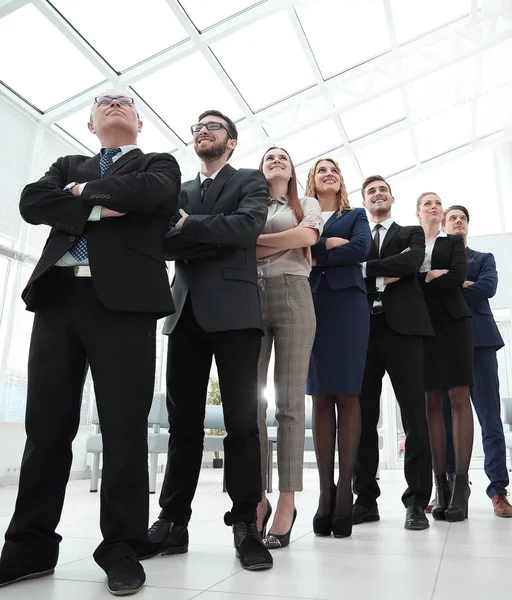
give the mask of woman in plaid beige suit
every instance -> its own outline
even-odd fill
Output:
[[[264,334],[259,363],[260,408],[259,422],[262,457],[262,471],[263,489],[266,489],[268,440],[266,424],[266,407],[265,390],[271,350],[274,344],[275,360],[274,380],[276,405],[278,470],[280,495],[272,525],[267,536],[265,529],[271,513],[271,507],[264,493],[258,508],[258,527],[268,548],[280,548],[288,545],[296,513],[294,499],[295,491],[302,491],[302,483],[305,425],[305,387],[310,356],[315,334],[316,321],[308,277],[311,270],[311,257],[310,246],[316,243],[322,230],[321,210],[317,200],[309,197],[299,199],[295,169],[288,153],[281,148],[272,147],[265,153],[260,163],[260,169],[267,179],[269,193],[267,222],[257,244],[258,277]]]

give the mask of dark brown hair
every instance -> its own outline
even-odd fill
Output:
[[[461,205],[453,205],[449,207],[443,212],[442,226],[444,227],[445,226],[446,220],[448,213],[455,210],[459,210],[463,212],[466,217],[468,225],[470,221],[470,217],[469,212],[467,208]]]
[[[238,138],[238,132],[235,123],[228,117],[219,111],[217,110],[207,110],[200,114],[197,121],[201,121],[205,117],[210,115],[218,117],[223,119],[227,123],[228,127],[228,131],[231,138],[237,140]]]
[[[379,175],[373,175],[366,178],[362,185],[361,192],[364,200],[365,196],[366,195],[364,195],[366,187],[367,187],[372,183],[376,181],[381,181],[386,184],[389,190],[389,192],[392,196],[392,192],[391,187],[387,181],[381,176]]]
[[[295,168],[292,160],[288,152],[283,148],[274,146],[267,149],[260,160],[259,170],[263,172],[264,159],[267,153],[272,150],[281,150],[287,155],[291,166],[292,175],[289,181],[286,195],[288,203],[296,218],[298,223],[300,223],[304,216],[304,212],[302,206],[299,202],[297,180]]]

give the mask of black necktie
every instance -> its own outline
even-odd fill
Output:
[[[201,200],[203,201],[206,196],[207,193],[209,188],[213,181],[214,180],[210,178],[206,178],[203,182],[201,186]]]
[[[376,224],[374,228],[375,235],[374,236],[374,242],[377,252],[378,257],[380,257],[380,230],[384,227],[380,224]]]

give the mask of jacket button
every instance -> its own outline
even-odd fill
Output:
[[[69,238],[69,242],[74,242],[76,239],[76,237],[74,236],[70,236]]]
[[[70,227],[69,225],[69,230],[72,231],[76,230],[75,229],[75,228],[72,224]]]

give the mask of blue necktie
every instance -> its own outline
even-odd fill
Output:
[[[113,157],[122,151],[120,148],[108,148],[101,150],[101,156],[99,165],[100,167],[100,174],[102,178],[113,163]],[[87,242],[85,236],[82,236],[69,252],[76,261],[80,262],[88,258]]]

